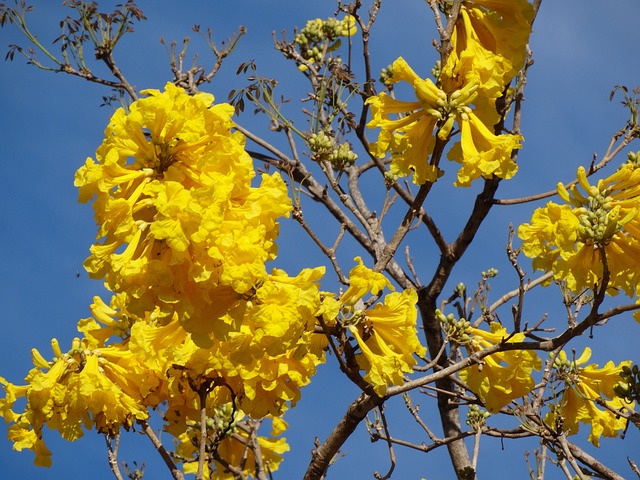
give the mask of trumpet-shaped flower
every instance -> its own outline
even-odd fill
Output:
[[[121,109],[114,114],[105,133],[105,139],[96,152],[96,162],[90,159],[77,171],[75,184],[80,188],[80,201],[86,201],[95,196],[94,208],[99,226],[98,240],[85,264],[92,278],[104,278],[110,290],[127,294],[132,300],[129,306],[130,312],[142,318],[159,305],[159,316],[169,319],[175,311],[192,331],[214,333],[215,327],[205,322],[213,299],[224,290],[229,298],[221,303],[229,305],[268,278],[265,263],[276,256],[277,218],[289,215],[291,205],[286,186],[279,174],[263,175],[257,187],[252,186],[254,172],[251,159],[244,149],[244,135],[232,131],[232,107],[226,104],[212,105],[213,95],[202,93],[190,96],[182,89],[168,83],[164,91],[152,90],[142,91],[148,96],[133,103],[128,113]]]
[[[498,122],[499,117],[495,107],[495,100],[503,95],[505,88],[523,66],[526,54],[526,47],[533,22],[533,7],[525,0],[466,0],[461,5],[460,12],[451,37],[452,50],[442,70],[440,79],[446,90],[451,91],[471,82],[477,82],[479,86],[478,92],[483,101],[478,107],[477,114],[487,126],[491,126]]]
[[[26,448],[33,450],[36,455],[35,464],[48,466],[51,462],[42,438],[44,426],[57,430],[64,439],[72,442],[83,436],[83,430],[95,427],[98,432],[114,435],[122,428],[129,429],[136,419],[143,420],[149,416],[136,387],[147,374],[146,369],[126,350],[117,346],[89,349],[87,343],[76,338],[69,352],[62,353],[56,340],[51,341],[56,356],[53,361],[47,361],[35,348],[32,353],[35,367],[26,377],[27,386],[16,386],[0,378],[0,382],[6,393],[4,399],[0,400],[0,408],[6,421],[14,423],[9,428],[9,438],[14,441],[15,448],[19,450]],[[26,403],[22,412],[14,412],[15,401],[24,397]]]
[[[631,361],[625,361],[616,366],[610,361],[602,368],[598,368],[598,364],[585,365],[591,356],[591,349],[587,347],[578,359],[570,361],[564,351],[560,351],[554,363],[554,369],[557,377],[564,385],[561,396],[556,403],[550,405],[551,409],[545,418],[545,422],[553,428],[560,428],[572,436],[579,431],[579,423],[591,424],[589,439],[597,448],[601,436],[610,437],[616,437],[619,431],[624,430],[627,421],[609,410],[600,408],[597,404],[598,399],[604,401],[606,405],[619,411],[625,407],[624,400],[615,396],[614,387],[619,381],[622,367],[631,365]]]
[[[353,334],[361,350],[361,354],[357,356],[358,365],[366,372],[364,379],[372,385],[376,394],[383,397],[389,385],[403,385],[403,373],[411,373],[417,362],[415,355],[422,356],[426,355],[426,348],[420,344],[416,332],[417,311],[415,305],[417,301],[417,293],[413,290],[406,290],[402,292],[394,292],[385,296],[384,303],[379,303],[364,313],[364,317],[355,325],[348,326],[349,331]]]
[[[474,179],[481,178],[490,178],[494,175],[499,178],[508,179],[513,177],[517,171],[517,165],[511,157],[513,151],[522,148],[520,143],[524,138],[520,135],[496,135],[489,130],[473,112],[462,117],[460,121],[461,139],[449,152],[448,157],[462,164],[457,176],[456,186],[469,186]]]
[[[483,358],[482,363],[472,366],[460,371],[459,376],[469,387],[476,394],[481,398],[489,412],[496,413],[503,407],[513,400],[527,395],[533,388],[535,383],[531,374],[533,370],[541,370],[541,361],[535,352],[523,350],[510,350],[495,353]],[[470,326],[466,333],[471,337],[466,347],[470,354],[481,351],[485,348],[504,342],[518,342],[524,340],[524,334],[518,333],[509,335],[506,329],[494,321],[491,325],[491,331],[487,332]]]
[[[369,293],[380,294],[385,287],[393,288],[385,276],[364,266],[361,257],[355,257],[358,264],[349,273],[350,286],[338,300],[326,296],[321,311],[327,324],[335,324],[336,320],[354,336],[360,351],[355,357],[359,367],[366,372],[364,379],[371,384],[376,394],[383,397],[389,385],[400,385],[404,382],[403,373],[411,373],[417,361],[414,355],[424,356],[427,350],[419,342],[416,329],[417,312],[416,307],[417,293],[411,289],[387,294],[382,302],[365,311],[359,308],[362,298]]]
[[[392,65],[391,82],[406,81],[413,87],[417,101],[402,101],[389,97],[385,92],[370,98],[366,102],[371,105],[372,119],[368,124],[369,128],[381,127],[377,142],[371,143],[371,152],[382,159],[390,150],[392,158],[390,170],[393,175],[408,176],[413,172],[413,183],[435,182],[443,173],[432,154],[438,140],[444,142],[450,138],[455,122],[460,126],[461,140],[449,154],[449,158],[462,164],[456,185],[468,187],[475,178],[496,176],[507,179],[515,174],[517,167],[511,156],[512,151],[520,147],[521,135],[494,135],[475,114],[470,105],[477,101],[479,84],[477,79],[472,79],[458,88],[447,91],[441,90],[429,79],[422,79],[411,69],[404,59],[398,58]],[[402,115],[393,120],[390,115]]]
[[[609,277],[609,293],[622,289],[628,296],[634,296],[640,280],[640,266],[635,262],[629,262],[629,258],[640,258],[640,186],[640,170],[631,163],[627,163],[608,177],[598,181],[597,185],[589,184],[584,168],[580,167],[577,173],[579,182],[568,190],[562,184],[558,184],[558,192],[565,205],[561,205],[551,202],[535,211],[529,224],[519,226],[518,233],[523,242],[522,251],[533,260],[534,268],[553,272],[556,280],[566,282],[566,286],[574,293],[601,283],[606,266]]]

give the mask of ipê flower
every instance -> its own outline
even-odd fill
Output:
[[[35,348],[32,352],[34,367],[25,378],[27,385],[17,386],[0,377],[0,383],[6,392],[4,398],[0,400],[0,409],[6,421],[11,423],[8,435],[17,450],[25,448],[33,450],[36,455],[35,465],[50,466],[51,460],[43,439],[43,429],[45,425],[51,429],[57,430],[64,439],[72,442],[84,436],[83,430],[95,428],[98,432],[115,435],[123,428],[129,430],[135,421],[148,418],[148,411],[136,387],[147,374],[145,367],[139,364],[130,352],[120,346],[89,348],[86,341],[76,338],[68,352],[63,353],[56,339],[51,340],[55,358],[51,361],[46,360]],[[14,412],[15,402],[24,397],[26,403],[22,412]]]
[[[556,281],[564,281],[568,289],[575,293],[601,284],[606,266],[609,277],[608,293],[614,294],[621,289],[632,298],[640,281],[640,265],[636,262],[630,262],[628,258],[640,258],[640,170],[628,161],[614,173],[592,185],[588,181],[585,169],[581,166],[577,172],[578,184],[567,190],[562,184],[558,184],[558,195],[567,204],[561,205],[549,201],[545,207],[536,209],[529,224],[519,226],[518,233],[523,242],[522,253],[533,259],[533,268],[553,272]]]
[[[495,100],[503,95],[507,86],[523,66],[526,55],[526,48],[531,31],[534,11],[532,5],[526,0],[465,0],[461,5],[460,12],[451,37],[452,49],[441,71],[440,80],[445,90],[451,91],[471,82],[478,82],[479,101],[476,105],[476,115],[488,126],[492,126],[499,121],[499,115],[495,107]]]
[[[390,83],[407,82],[413,87],[417,100],[408,102],[397,100],[384,93],[371,97],[366,102],[371,105],[372,120],[366,125],[370,128],[381,127],[377,142],[371,143],[371,153],[381,158],[391,151],[392,160],[390,170],[392,175],[407,176],[413,173],[413,181],[417,184],[436,181],[443,173],[432,154],[437,140],[444,142],[451,136],[455,122],[459,125],[461,132],[460,141],[449,154],[449,158],[463,164],[455,184],[459,186],[469,186],[473,180],[481,177],[490,178],[494,175],[506,179],[511,178],[517,170],[517,166],[511,158],[512,151],[520,147],[521,136],[509,134],[496,135],[489,130],[476,115],[470,106],[477,100],[479,83],[475,79],[448,93],[437,87],[430,78],[422,79],[411,68],[401,56],[392,65]],[[389,115],[401,115],[396,120]]]
[[[224,304],[232,304],[268,278],[265,262],[275,258],[277,251],[278,218],[289,215],[291,208],[287,187],[279,174],[263,174],[259,186],[252,186],[254,174],[252,160],[244,149],[245,136],[233,129],[233,108],[227,104],[212,105],[214,97],[203,92],[190,96],[181,88],[168,83],[163,91],[145,90],[146,97],[133,103],[127,113],[121,108],[113,116],[94,160],[90,159],[77,171],[75,184],[80,188],[80,201],[87,201],[95,197],[94,208],[99,231],[85,266],[93,278],[104,278],[108,289],[130,296],[129,309],[140,318],[159,306],[159,316],[169,320],[175,311],[191,330],[214,332],[212,325],[203,325],[206,311],[211,309],[212,298],[229,297]]]
[[[527,395],[533,388],[535,383],[531,374],[533,370],[540,370],[541,362],[535,351],[519,350],[508,350],[501,352],[497,352],[483,358],[480,363],[459,371],[459,377],[468,385],[469,389],[481,398],[489,412],[495,413],[513,400]],[[469,338],[465,345],[469,354],[481,351],[485,348],[505,342],[519,342],[524,340],[524,333],[518,333],[508,334],[506,329],[496,322],[491,322],[490,332],[469,326],[466,333]]]
[[[591,349],[587,347],[577,359],[569,360],[566,353],[562,350],[558,354],[553,365],[556,380],[562,384],[561,393],[554,403],[550,403],[550,410],[545,418],[545,423],[554,429],[558,429],[571,435],[578,433],[580,423],[591,425],[591,431],[589,437],[594,446],[599,447],[600,437],[616,437],[619,431],[624,430],[626,426],[626,420],[611,411],[597,406],[597,401],[603,401],[608,406],[618,411],[626,407],[633,408],[633,404],[625,404],[623,399],[616,396],[614,390],[615,385],[620,381],[620,374],[623,366],[630,366],[632,361],[624,361],[617,365],[610,361],[601,368],[596,364],[585,365],[591,357]]]
[[[338,300],[326,296],[323,302],[325,322],[332,325],[337,323],[348,330],[354,337],[360,350],[356,355],[358,365],[365,373],[364,380],[371,384],[375,393],[383,397],[389,385],[401,385],[404,381],[403,374],[412,372],[417,362],[416,356],[425,356],[426,348],[420,344],[416,329],[417,313],[416,304],[418,299],[416,291],[412,289],[387,294],[382,303],[378,303],[368,309],[363,309],[362,299],[369,293],[380,295],[385,287],[394,289],[385,276],[366,267],[360,257],[355,257],[358,264],[349,272],[350,286]]]

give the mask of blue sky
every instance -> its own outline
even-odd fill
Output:
[[[18,384],[31,366],[30,349],[35,346],[48,357],[50,338],[57,337],[64,348],[74,336],[76,320],[88,316],[92,296],[104,293],[99,282],[89,280],[81,267],[96,233],[90,206],[77,204],[72,174],[99,145],[111,108],[99,106],[106,89],[65,75],[39,71],[18,57],[13,63],[0,62],[0,119],[2,167],[0,197],[2,230],[0,251],[4,252],[0,280],[0,301],[4,308],[0,352],[0,375]],[[570,0],[545,1],[530,40],[536,62],[528,77],[522,130],[526,140],[519,158],[520,171],[512,181],[503,183],[498,196],[505,198],[531,194],[552,189],[557,181],[572,179],[577,165],[588,165],[594,153],[603,154],[612,133],[622,126],[627,114],[616,101],[608,101],[612,86],[640,84],[640,65],[636,48],[640,4],[635,0],[619,0],[604,7],[603,2]],[[133,84],[141,88],[161,88],[170,75],[166,53],[158,38],[179,40],[191,34],[191,25],[212,26],[217,39],[227,38],[241,23],[249,30],[212,84],[203,88],[224,102],[230,89],[244,85],[234,70],[244,60],[255,59],[262,75],[280,78],[283,91],[291,98],[290,112],[300,105],[295,101],[304,95],[301,75],[273,49],[271,32],[303,26],[307,19],[330,16],[335,6],[334,1],[194,1],[178,3],[164,0],[138,3],[148,18],[115,54]],[[277,479],[300,478],[316,435],[323,440],[358,392],[329,365],[321,369],[315,382],[303,392],[303,401],[286,416],[292,428],[288,434],[292,448]],[[373,34],[373,64],[376,71],[401,55],[423,76],[430,72],[435,56],[431,43],[436,34],[429,8],[420,0],[387,0]],[[73,444],[57,440],[53,431],[46,439],[55,456],[52,469],[33,468],[31,452],[15,453],[6,439],[6,427],[0,424],[0,469],[7,478],[50,479],[110,478],[102,438],[92,432]],[[497,206],[479,234],[478,241],[451,278],[474,286],[481,270],[497,266],[505,276],[494,285],[495,297],[512,286],[514,277],[506,265],[503,254],[508,223],[526,222],[535,204],[510,208]],[[372,470],[387,471],[387,457],[383,444],[370,444],[362,427],[345,446],[346,456],[334,465],[328,478],[371,478]],[[633,359],[640,327],[628,317],[613,320],[604,334],[575,344],[593,346],[595,361]],[[290,271],[325,263],[292,220],[283,220],[278,264]],[[399,460],[394,479],[445,479],[451,476],[444,449],[427,456],[397,449]],[[459,193],[460,199],[429,199],[427,204],[447,234],[453,235],[465,215],[476,188]],[[504,462],[518,478],[526,476],[520,444],[485,441],[480,471],[492,472],[494,462]],[[38,1],[30,22],[43,44],[49,45],[58,34],[57,20],[67,15],[58,2]],[[626,455],[636,455],[640,437],[633,428],[624,442],[604,440],[601,450],[588,449],[625,475]],[[126,460],[150,460],[148,478],[167,477],[139,434],[126,435],[122,449]],[[557,292],[550,292],[526,312],[531,320],[547,312],[562,318]],[[425,281],[436,262],[431,245],[416,251],[416,264]],[[418,435],[398,401],[388,407],[397,414],[397,437]],[[0,55],[11,43],[26,44],[13,27],[0,29]],[[238,121],[259,133],[266,132],[265,122],[246,113]],[[357,250],[346,249],[340,254],[347,271]],[[204,44],[194,38],[192,49],[208,60]],[[436,405],[417,395],[425,413]],[[421,239],[416,235],[408,240],[421,247]],[[547,478],[561,478],[551,468]]]

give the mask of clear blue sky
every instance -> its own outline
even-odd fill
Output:
[[[99,282],[89,280],[81,267],[96,233],[90,206],[77,204],[72,174],[95,151],[112,110],[98,105],[109,90],[65,75],[39,71],[17,56],[13,63],[0,62],[0,157],[2,165],[0,197],[2,230],[0,251],[4,252],[0,280],[3,327],[0,339],[0,375],[18,384],[31,366],[30,349],[35,346],[50,357],[49,339],[56,336],[64,347],[74,338],[76,320],[88,316],[92,296],[104,293]],[[637,51],[637,33],[640,4],[635,0],[609,2],[566,0],[559,2],[544,0],[530,43],[536,62],[529,74],[522,130],[526,140],[519,159],[520,173],[501,187],[499,197],[513,197],[549,190],[560,180],[571,179],[578,165],[588,165],[594,152],[602,155],[612,133],[624,124],[626,112],[608,97],[613,85],[640,85],[640,63]],[[212,26],[216,40],[228,37],[240,24],[248,27],[248,33],[212,84],[204,87],[223,102],[230,90],[243,85],[243,79],[234,76],[238,63],[254,58],[263,75],[278,77],[293,103],[305,93],[300,88],[302,77],[273,50],[271,32],[303,26],[307,19],[330,16],[335,7],[334,1],[195,1],[178,3],[165,0],[138,3],[148,18],[115,54],[133,84],[141,88],[161,88],[169,76],[167,57],[158,37],[180,40],[191,33],[191,25]],[[292,449],[276,479],[300,479],[316,436],[323,440],[358,392],[349,383],[331,370],[337,366],[330,362],[320,372],[315,382],[303,392],[303,401],[286,417],[292,427],[287,435]],[[374,69],[386,66],[402,54],[421,75],[428,74],[436,57],[430,42],[436,35],[431,13],[423,0],[386,0],[373,36]],[[15,453],[6,439],[6,426],[0,423],[0,471],[5,479],[110,479],[102,438],[93,432],[74,444],[58,441],[54,431],[45,438],[54,455],[52,469],[35,469],[30,452]],[[505,279],[494,286],[493,299],[512,286],[514,277],[503,260],[507,224],[527,221],[534,204],[511,209],[496,207],[480,234],[477,243],[454,273],[452,282],[464,281],[473,287],[480,271],[496,265]],[[389,463],[384,445],[369,443],[363,425],[345,447],[347,456],[330,469],[329,478],[370,478],[374,469],[385,472]],[[611,322],[606,334],[591,342],[595,361],[632,359],[638,363],[636,343],[640,329],[628,316]],[[444,448],[427,456],[397,449],[399,460],[394,479],[451,479]],[[292,272],[300,268],[325,263],[293,222],[283,220],[279,264]],[[497,462],[512,470],[514,478],[526,478],[521,447],[517,442],[484,441],[479,474],[488,478]],[[46,46],[59,34],[58,19],[67,15],[58,2],[40,0],[30,18],[32,27]],[[601,451],[590,450],[627,475],[625,456],[637,454],[640,437],[632,427],[625,441],[603,439]],[[477,190],[463,192],[463,202],[446,198],[447,210],[428,205],[446,233],[454,234],[469,207],[461,207]],[[158,463],[140,435],[130,434],[123,439],[123,459]],[[394,436],[415,438],[417,431],[398,400],[388,407],[398,413]],[[435,250],[428,244],[415,260],[426,281],[435,262]],[[557,294],[549,294],[554,303],[531,306],[527,317],[534,320],[546,310],[562,318]],[[3,57],[9,43],[27,44],[11,26],[0,30],[0,53]],[[260,133],[267,131],[262,121],[247,113],[238,121]],[[168,478],[163,469],[149,466],[147,479]],[[194,40],[192,49],[208,60],[203,42]],[[346,271],[357,250],[342,251]],[[416,395],[425,413],[436,405]],[[548,468],[548,479],[559,478],[559,472]],[[335,283],[323,287],[333,291]]]

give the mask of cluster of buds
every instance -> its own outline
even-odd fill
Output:
[[[620,226],[617,220],[617,215],[612,210],[612,203],[613,199],[604,195],[593,186],[586,206],[580,208],[576,211],[580,224],[578,232],[579,238],[587,244],[594,244],[598,246],[602,246],[607,245],[616,232],[619,230]]]
[[[398,175],[394,174],[390,171],[385,171],[384,176],[385,185],[387,189],[391,188],[391,186],[395,184],[397,181],[399,177]]]
[[[431,114],[441,119],[442,123],[437,137],[444,141],[450,134],[453,128],[454,123],[457,118],[468,120],[468,115],[473,111],[468,105],[472,103],[477,96],[476,90],[478,89],[480,83],[468,83],[462,88],[453,92],[449,96],[443,95],[443,91],[439,90],[439,97],[436,103],[439,108]]]
[[[579,221],[578,234],[578,239],[588,245],[594,245],[602,247],[608,245],[611,240],[635,215],[636,209],[628,209],[627,213],[621,215],[621,203],[613,198],[614,191],[610,191],[606,183],[598,181],[598,187],[588,184],[586,170],[581,166],[577,171],[577,177],[579,185],[586,192],[586,196],[579,192],[576,187],[572,185],[570,193],[560,182],[557,187],[559,196],[564,200],[578,207],[575,212]]]
[[[640,369],[638,365],[634,365],[630,367],[624,364],[621,369],[620,376],[622,379],[619,383],[614,386],[614,390],[615,394],[626,402],[629,403],[636,401],[640,402]]]
[[[71,349],[66,353],[62,352],[57,339],[51,339],[51,346],[56,358],[52,361],[47,361],[41,353],[35,348],[32,349],[32,358],[33,364],[37,367],[48,371],[58,359],[63,360],[69,366],[81,368],[84,361],[84,357],[91,352],[86,347],[80,339],[76,337],[73,341]]]
[[[334,139],[323,131],[319,131],[321,132],[310,134],[308,141],[309,147],[311,151],[317,159],[321,159],[325,157],[331,153],[334,148]]]
[[[436,309],[435,314],[442,328],[449,339],[460,345],[464,345],[470,342],[471,338],[467,332],[471,325],[470,322],[463,318],[457,320],[453,314],[450,314],[446,316],[438,309]]]
[[[483,427],[486,423],[486,419],[490,416],[489,412],[482,409],[478,406],[474,404],[470,404],[468,408],[466,424],[475,429],[479,429]]]
[[[449,94],[440,88],[430,79],[424,79],[426,80],[414,82],[413,86],[417,97],[425,113],[437,119],[439,128],[438,134],[438,138],[445,141],[450,135],[456,120],[469,120],[469,115],[473,111],[469,105],[472,104],[478,95],[477,90],[481,84],[476,80],[470,81],[461,88]],[[388,78],[387,82],[395,82],[394,76],[397,74],[392,71],[395,67],[385,73]],[[406,71],[406,64],[402,64]]]
[[[207,417],[207,423],[208,429],[217,432],[234,431],[237,423],[242,414],[236,410],[231,402],[222,405],[218,405],[214,408],[215,414],[213,417]]]
[[[617,220],[617,211],[612,211],[613,207],[613,199],[606,195],[606,191],[601,191],[598,187],[590,185],[587,181],[585,169],[578,169],[577,175],[579,183],[589,196],[583,200],[583,205],[576,210],[580,224],[578,237],[587,244],[594,244],[600,246],[608,244],[612,237],[618,230],[620,226]],[[562,194],[561,189],[559,184],[558,192]]]
[[[634,166],[634,168],[640,168],[640,151],[638,152],[629,152],[627,156],[627,163],[628,163]]]
[[[481,272],[481,274],[484,280],[496,277],[499,272],[498,273],[498,269],[494,268],[490,268],[486,271]]]
[[[435,78],[439,78],[442,70],[442,64],[440,60],[437,60],[434,66],[431,71],[432,76]]]
[[[553,363],[553,367],[558,377],[562,378],[567,385],[575,385],[580,382],[579,373],[580,366],[583,362],[578,358],[577,362],[575,358],[570,359],[561,351],[560,354],[556,356]]]
[[[352,150],[350,144],[346,142],[336,146],[334,139],[323,131],[309,135],[308,144],[313,156],[316,161],[323,160],[329,161],[335,170],[342,170],[351,165],[355,162],[358,156]]]
[[[349,143],[345,142],[333,150],[329,155],[329,161],[336,170],[342,170],[347,167],[352,165],[357,160],[357,155],[352,151]]]
[[[348,15],[341,20],[331,17],[325,20],[319,19],[309,20],[305,26],[295,38],[295,43],[299,46],[301,56],[312,63],[316,62],[321,63],[324,59],[325,52],[333,51],[340,47],[340,37],[354,35],[356,31],[355,18]]]
[[[568,372],[576,368],[576,364],[574,360],[570,360],[566,357],[561,355],[557,355],[554,360],[553,367],[556,371],[561,372]]]
[[[393,84],[393,74],[392,65],[388,65],[387,67],[381,69],[379,79],[380,82],[386,86],[389,86]]]

